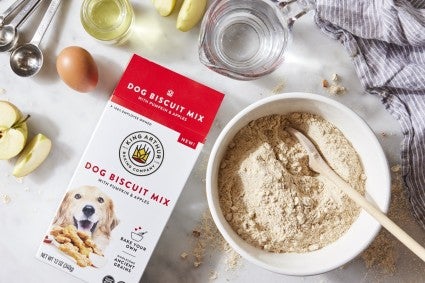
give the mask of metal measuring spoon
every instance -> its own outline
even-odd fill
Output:
[[[30,0],[16,16],[9,24],[0,27],[0,52],[8,51],[13,48],[18,40],[19,34],[17,29],[28,17],[36,8],[41,1],[42,0]]]
[[[3,26],[5,19],[19,7],[25,0],[17,0],[5,11],[0,15],[0,27]]]
[[[52,0],[31,41],[28,43],[20,46],[13,51],[10,58],[10,65],[13,71],[18,75],[22,77],[29,77],[34,75],[39,72],[43,64],[43,53],[39,47],[40,43],[58,8],[62,0]]]

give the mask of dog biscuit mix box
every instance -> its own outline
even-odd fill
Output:
[[[129,64],[106,106],[101,118],[79,163],[63,199],[60,204],[37,253],[38,259],[88,282],[139,282],[156,244],[201,150],[223,98],[222,94],[134,54]]]

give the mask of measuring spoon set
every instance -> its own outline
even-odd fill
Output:
[[[62,0],[51,0],[49,5],[41,21],[30,42],[16,47],[19,36],[19,28],[37,8],[43,0],[16,0],[9,8],[0,15],[0,52],[4,52],[11,51],[10,62],[11,69],[18,75],[22,77],[29,77],[34,75],[39,72],[43,64],[43,55],[39,46],[43,37],[53,18]],[[17,12],[12,19],[12,14],[16,11]]]

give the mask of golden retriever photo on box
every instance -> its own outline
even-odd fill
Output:
[[[109,243],[111,231],[117,226],[119,222],[115,214],[113,201],[109,196],[96,187],[92,186],[83,186],[78,188],[68,191],[65,196],[54,219],[53,224],[55,226],[65,227],[70,225],[74,225],[78,231],[81,231],[90,236],[98,248],[99,248],[103,251],[107,247]]]

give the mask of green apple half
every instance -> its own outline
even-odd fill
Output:
[[[176,4],[176,0],[152,0],[154,6],[160,15],[166,17],[164,16],[169,16],[172,12]]]
[[[14,167],[13,172],[14,177],[22,177],[27,175],[33,171],[41,165],[47,157],[51,149],[52,145],[51,140],[42,134],[37,134],[28,144],[24,149],[20,155]]]
[[[178,15],[177,20],[176,27],[181,31],[185,32],[193,28],[202,18],[206,10],[207,4],[207,0],[184,0],[184,1]]]
[[[14,157],[20,153],[24,147],[27,139],[28,131],[26,121],[29,116],[23,118],[22,114],[16,106],[9,102],[5,101],[0,101],[0,160],[4,160],[9,159]]]

